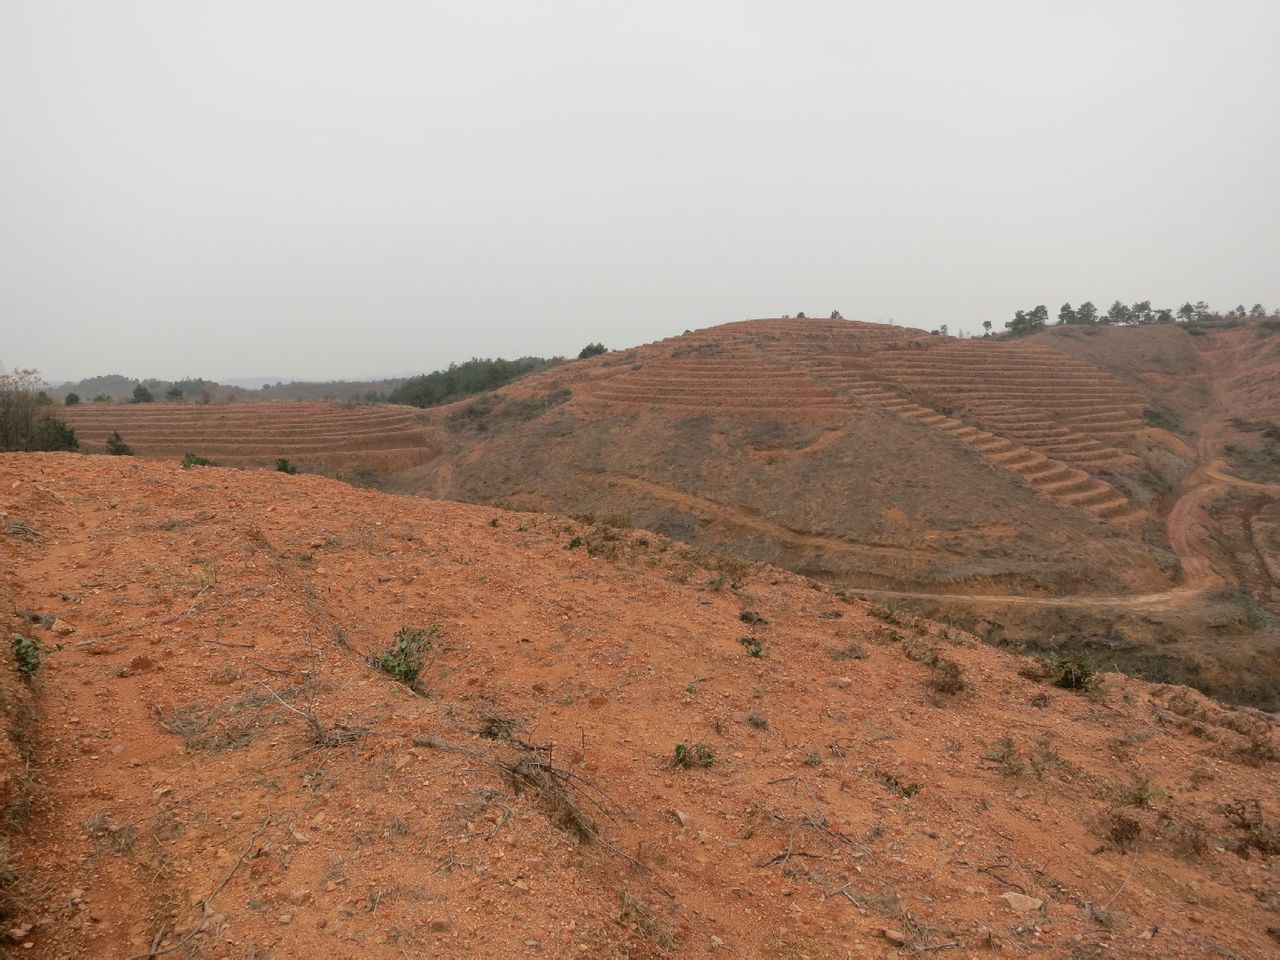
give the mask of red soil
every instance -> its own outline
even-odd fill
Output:
[[[432,431],[421,422],[417,408],[314,402],[273,402],[236,404],[85,404],[65,408],[58,413],[75,429],[83,451],[103,452],[107,435],[117,431],[139,456],[180,459],[189,451],[227,466],[269,466],[282,456],[307,471],[334,472],[357,466],[380,472],[408,469],[429,460],[439,449],[432,443]]]
[[[1264,715],[1219,707],[1191,692],[1111,675],[1089,696],[1020,676],[1022,661],[926,621],[845,601],[807,580],[764,567],[743,569],[639,531],[367,492],[319,478],[74,455],[0,456],[0,587],[12,606],[58,617],[49,629],[11,619],[8,628],[37,635],[50,651],[33,684],[39,717],[29,779],[34,805],[10,852],[21,877],[6,925],[30,957],[213,956],[804,956],[985,955],[1227,957],[1275,956],[1280,885],[1267,844],[1278,842],[1274,730]],[[367,665],[402,624],[440,627],[417,694]],[[674,745],[705,743],[715,755],[707,768],[672,769]],[[963,690],[949,689],[947,662],[957,665]],[[765,655],[751,658],[741,637],[755,636]]]

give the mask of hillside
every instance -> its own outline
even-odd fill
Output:
[[[73,454],[0,455],[0,589],[8,632],[40,640],[46,655],[30,680],[15,679],[31,645],[3,673],[12,750],[0,757],[11,829],[7,936],[29,956],[623,956],[848,957],[958,955],[1264,957],[1280,950],[1275,728],[1265,714],[1219,706],[1190,691],[1109,674],[1098,681],[992,649],[972,636],[769,567],[750,566],[620,525],[379,494],[320,478]],[[586,365],[572,399],[529,424],[571,408],[607,422],[616,357]],[[777,416],[822,438],[827,417],[785,401],[793,385],[764,383],[747,399],[777,403]],[[370,664],[401,668],[419,648],[424,662],[413,688]],[[790,426],[760,448],[797,452]],[[1103,530],[1134,521],[1080,514]]]
[[[712,327],[525,381],[484,401],[432,414],[444,437],[440,457],[389,480],[394,490],[576,514],[615,515],[702,546],[716,546],[964,624],[997,643],[1072,649],[1154,679],[1192,683],[1227,699],[1280,709],[1280,452],[1266,432],[1280,422],[1280,337],[1270,324],[1061,329],[1023,340],[958,340],[897,328],[843,321],[763,320]],[[503,416],[505,410],[560,391],[573,398],[532,420]]]
[[[187,406],[150,410],[121,406],[76,411],[71,420],[93,444],[116,428],[143,454],[178,459],[187,449],[225,463],[268,466],[284,455],[308,470],[340,474],[396,492],[594,518],[616,517],[698,546],[781,566],[840,588],[962,625],[994,643],[1025,649],[1082,651],[1097,662],[1159,681],[1189,683],[1229,701],[1280,710],[1280,336],[1270,320],[1122,328],[1065,326],[1019,340],[960,340],[897,327],[848,321],[773,319],[726,324],[546,370],[481,397],[425,412],[393,407]]]
[[[94,404],[60,408],[57,415],[75,429],[82,451],[102,453],[108,436],[117,431],[139,456],[178,459],[191,452],[228,466],[271,467],[281,457],[310,472],[340,473],[358,470],[369,474],[399,471],[424,463],[437,453],[415,407],[311,402],[269,402],[208,405],[194,404]]]

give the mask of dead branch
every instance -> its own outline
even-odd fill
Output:
[[[269,814],[252,837],[231,869],[209,895],[202,900],[202,915],[200,920],[186,935],[166,948],[158,949],[156,943],[146,952],[128,957],[127,960],[146,960],[173,952],[181,948],[203,930],[210,916],[210,904],[227,885],[243,863],[254,850],[257,838],[262,835],[271,824],[271,818]]]

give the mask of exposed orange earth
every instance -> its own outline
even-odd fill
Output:
[[[268,403],[83,405],[61,409],[58,415],[74,428],[83,450],[103,453],[108,435],[118,431],[139,456],[178,459],[191,451],[228,466],[271,466],[281,457],[318,472],[337,472],[355,467],[384,473],[422,464],[437,452],[416,408],[338,403],[285,401]]]
[[[1274,721],[1257,711],[1220,706],[1191,691],[1107,673],[1091,691],[1059,689],[1035,662],[991,648],[965,632],[849,598],[809,578],[689,548],[638,528],[363,491],[329,479],[101,456],[11,453],[0,457],[0,585],[7,632],[39,640],[46,656],[33,677],[21,680],[7,646],[3,688],[12,749],[1,758],[11,828],[6,938],[28,957],[787,956],[1263,957],[1277,955],[1280,833]],[[404,626],[434,630],[416,691],[371,665]]]
[[[617,517],[687,542],[787,568],[860,595],[887,600],[968,627],[994,643],[1083,651],[1099,662],[1158,680],[1186,682],[1233,702],[1280,708],[1280,477],[1244,476],[1223,454],[1257,442],[1259,429],[1280,423],[1280,334],[1265,322],[1112,328],[1063,326],[1021,340],[958,339],[892,326],[837,320],[771,319],[725,324],[546,370],[479,398],[431,410],[331,405],[116,405],[67,409],[88,450],[116,428],[141,455],[177,459],[189,451],[226,463],[269,466],[283,455],[307,470],[344,475],[397,492],[589,517]]]

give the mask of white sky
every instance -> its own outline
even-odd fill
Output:
[[[433,368],[470,356],[573,353],[590,340],[621,347],[724,321],[796,312],[972,330],[1039,302],[1137,300],[1280,306],[1280,2],[1220,2],[663,2],[429,2],[0,0],[0,361],[66,379],[113,371],[138,376],[353,377]]]

